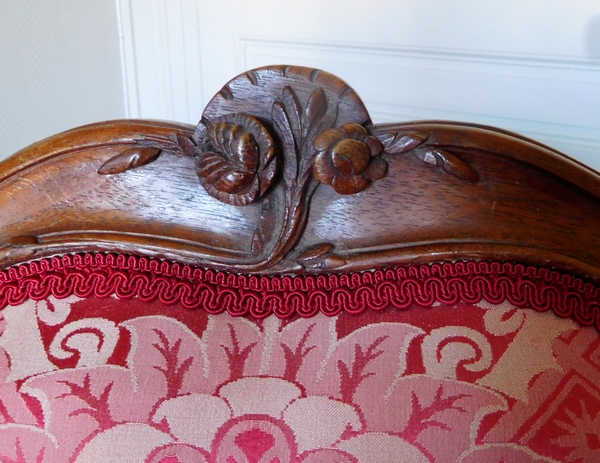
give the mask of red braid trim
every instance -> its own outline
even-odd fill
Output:
[[[600,286],[555,270],[508,262],[466,261],[439,264],[406,266],[360,273],[296,276],[266,276],[234,274],[130,255],[100,254],[88,253],[49,258],[15,266],[0,272],[0,310],[8,305],[19,305],[28,299],[41,300],[51,295],[59,299],[74,295],[84,298],[91,296],[104,297],[115,295],[121,299],[138,298],[145,301],[159,300],[166,305],[179,304],[189,309],[203,309],[210,313],[227,312],[235,316],[250,315],[260,318],[273,314],[281,318],[295,316],[310,317],[320,312],[332,316],[344,311],[355,314],[368,310],[382,310],[388,308],[405,309],[414,305],[429,307],[436,303],[453,304],[461,301],[474,304],[484,300],[497,305],[506,300],[518,308],[528,307],[540,311],[553,310],[559,317],[571,317],[584,326],[595,325],[600,331]]]

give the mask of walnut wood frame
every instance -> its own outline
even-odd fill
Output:
[[[171,260],[214,269],[241,273],[298,274],[358,271],[406,264],[476,259],[518,261],[562,270],[596,282],[600,279],[600,174],[548,147],[512,133],[479,125],[437,121],[374,125],[357,94],[341,80],[323,71],[289,66],[276,66],[250,71],[230,81],[208,104],[198,126],[152,121],[111,121],[78,128],[33,144],[0,164],[0,265],[4,267],[46,256],[86,251],[118,252]]]

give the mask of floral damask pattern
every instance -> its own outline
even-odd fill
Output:
[[[595,462],[600,458],[600,343],[597,332],[551,314],[504,305],[465,305],[341,315],[282,320],[275,317],[258,320],[205,313],[133,300],[72,298],[29,301],[0,312],[0,462],[149,462],[158,463],[213,462],[233,463],[398,462]]]

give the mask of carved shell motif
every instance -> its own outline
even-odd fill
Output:
[[[201,182],[208,193],[223,202],[239,206],[246,205],[254,201],[264,194],[272,183],[276,175],[278,164],[275,142],[264,126],[255,118],[241,114],[229,114],[211,120],[207,125],[208,148],[204,152],[197,165],[197,172]]]

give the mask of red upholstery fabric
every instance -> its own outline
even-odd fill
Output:
[[[589,323],[597,318],[598,287],[554,272],[505,264],[464,263],[447,266],[417,267],[335,278],[275,279],[240,277],[123,256],[86,255],[43,261],[3,272],[0,293],[4,305],[0,317],[0,461],[41,462],[182,462],[269,463],[298,462],[591,462],[600,460],[600,337],[595,329],[551,313],[531,310],[549,308]],[[264,316],[267,307],[280,316],[234,317],[229,314],[254,311]],[[318,296],[338,304],[334,309],[316,311]]]

